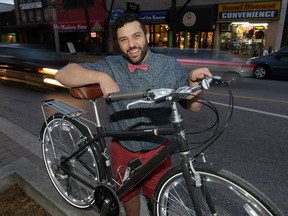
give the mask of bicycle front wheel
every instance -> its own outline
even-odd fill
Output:
[[[195,193],[197,199],[203,216],[213,215],[226,216],[237,215],[246,216],[280,216],[282,214],[272,202],[256,188],[241,178],[229,172],[205,163],[196,163],[194,164],[196,171],[200,174],[202,185],[200,188],[196,188]],[[166,173],[160,181],[155,192],[154,199],[154,215],[174,216],[179,215],[183,216],[190,215],[196,215],[192,202],[188,193],[188,190],[180,167],[176,167]],[[210,197],[213,204],[214,212],[207,203],[208,197]]]
[[[72,205],[78,208],[86,208],[92,205],[94,201],[94,191],[93,189],[67,173],[64,172],[60,163],[78,149],[84,141],[89,135],[88,131],[80,124],[75,120],[65,117],[61,114],[57,114],[47,119],[47,125],[44,124],[41,131],[42,145],[42,152],[47,172],[54,186],[63,198]],[[97,162],[95,158],[96,153],[95,148],[91,146],[87,146],[84,150],[75,157],[71,159],[64,166],[65,169],[80,177],[94,187],[95,187],[99,178],[99,170]]]

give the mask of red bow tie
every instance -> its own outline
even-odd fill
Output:
[[[140,65],[130,64],[129,62],[128,67],[129,71],[132,73],[137,69],[142,69],[140,70],[147,71],[148,69],[148,65],[146,64],[138,64]]]

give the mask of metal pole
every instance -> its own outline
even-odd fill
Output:
[[[55,48],[57,53],[60,53],[60,44],[58,28],[58,24],[57,9],[57,4],[55,0],[53,0],[51,1],[52,5],[52,10],[53,24],[54,36],[55,44]]]

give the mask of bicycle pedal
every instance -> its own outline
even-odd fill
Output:
[[[64,180],[64,179],[68,179],[68,175],[55,174],[56,177],[61,179]]]
[[[109,199],[105,199],[102,206],[100,214],[100,216],[106,216],[109,208],[110,202],[110,200]]]

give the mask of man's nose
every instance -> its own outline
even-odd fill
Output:
[[[128,42],[129,47],[134,47],[135,45],[135,41],[133,39],[129,39]]]

